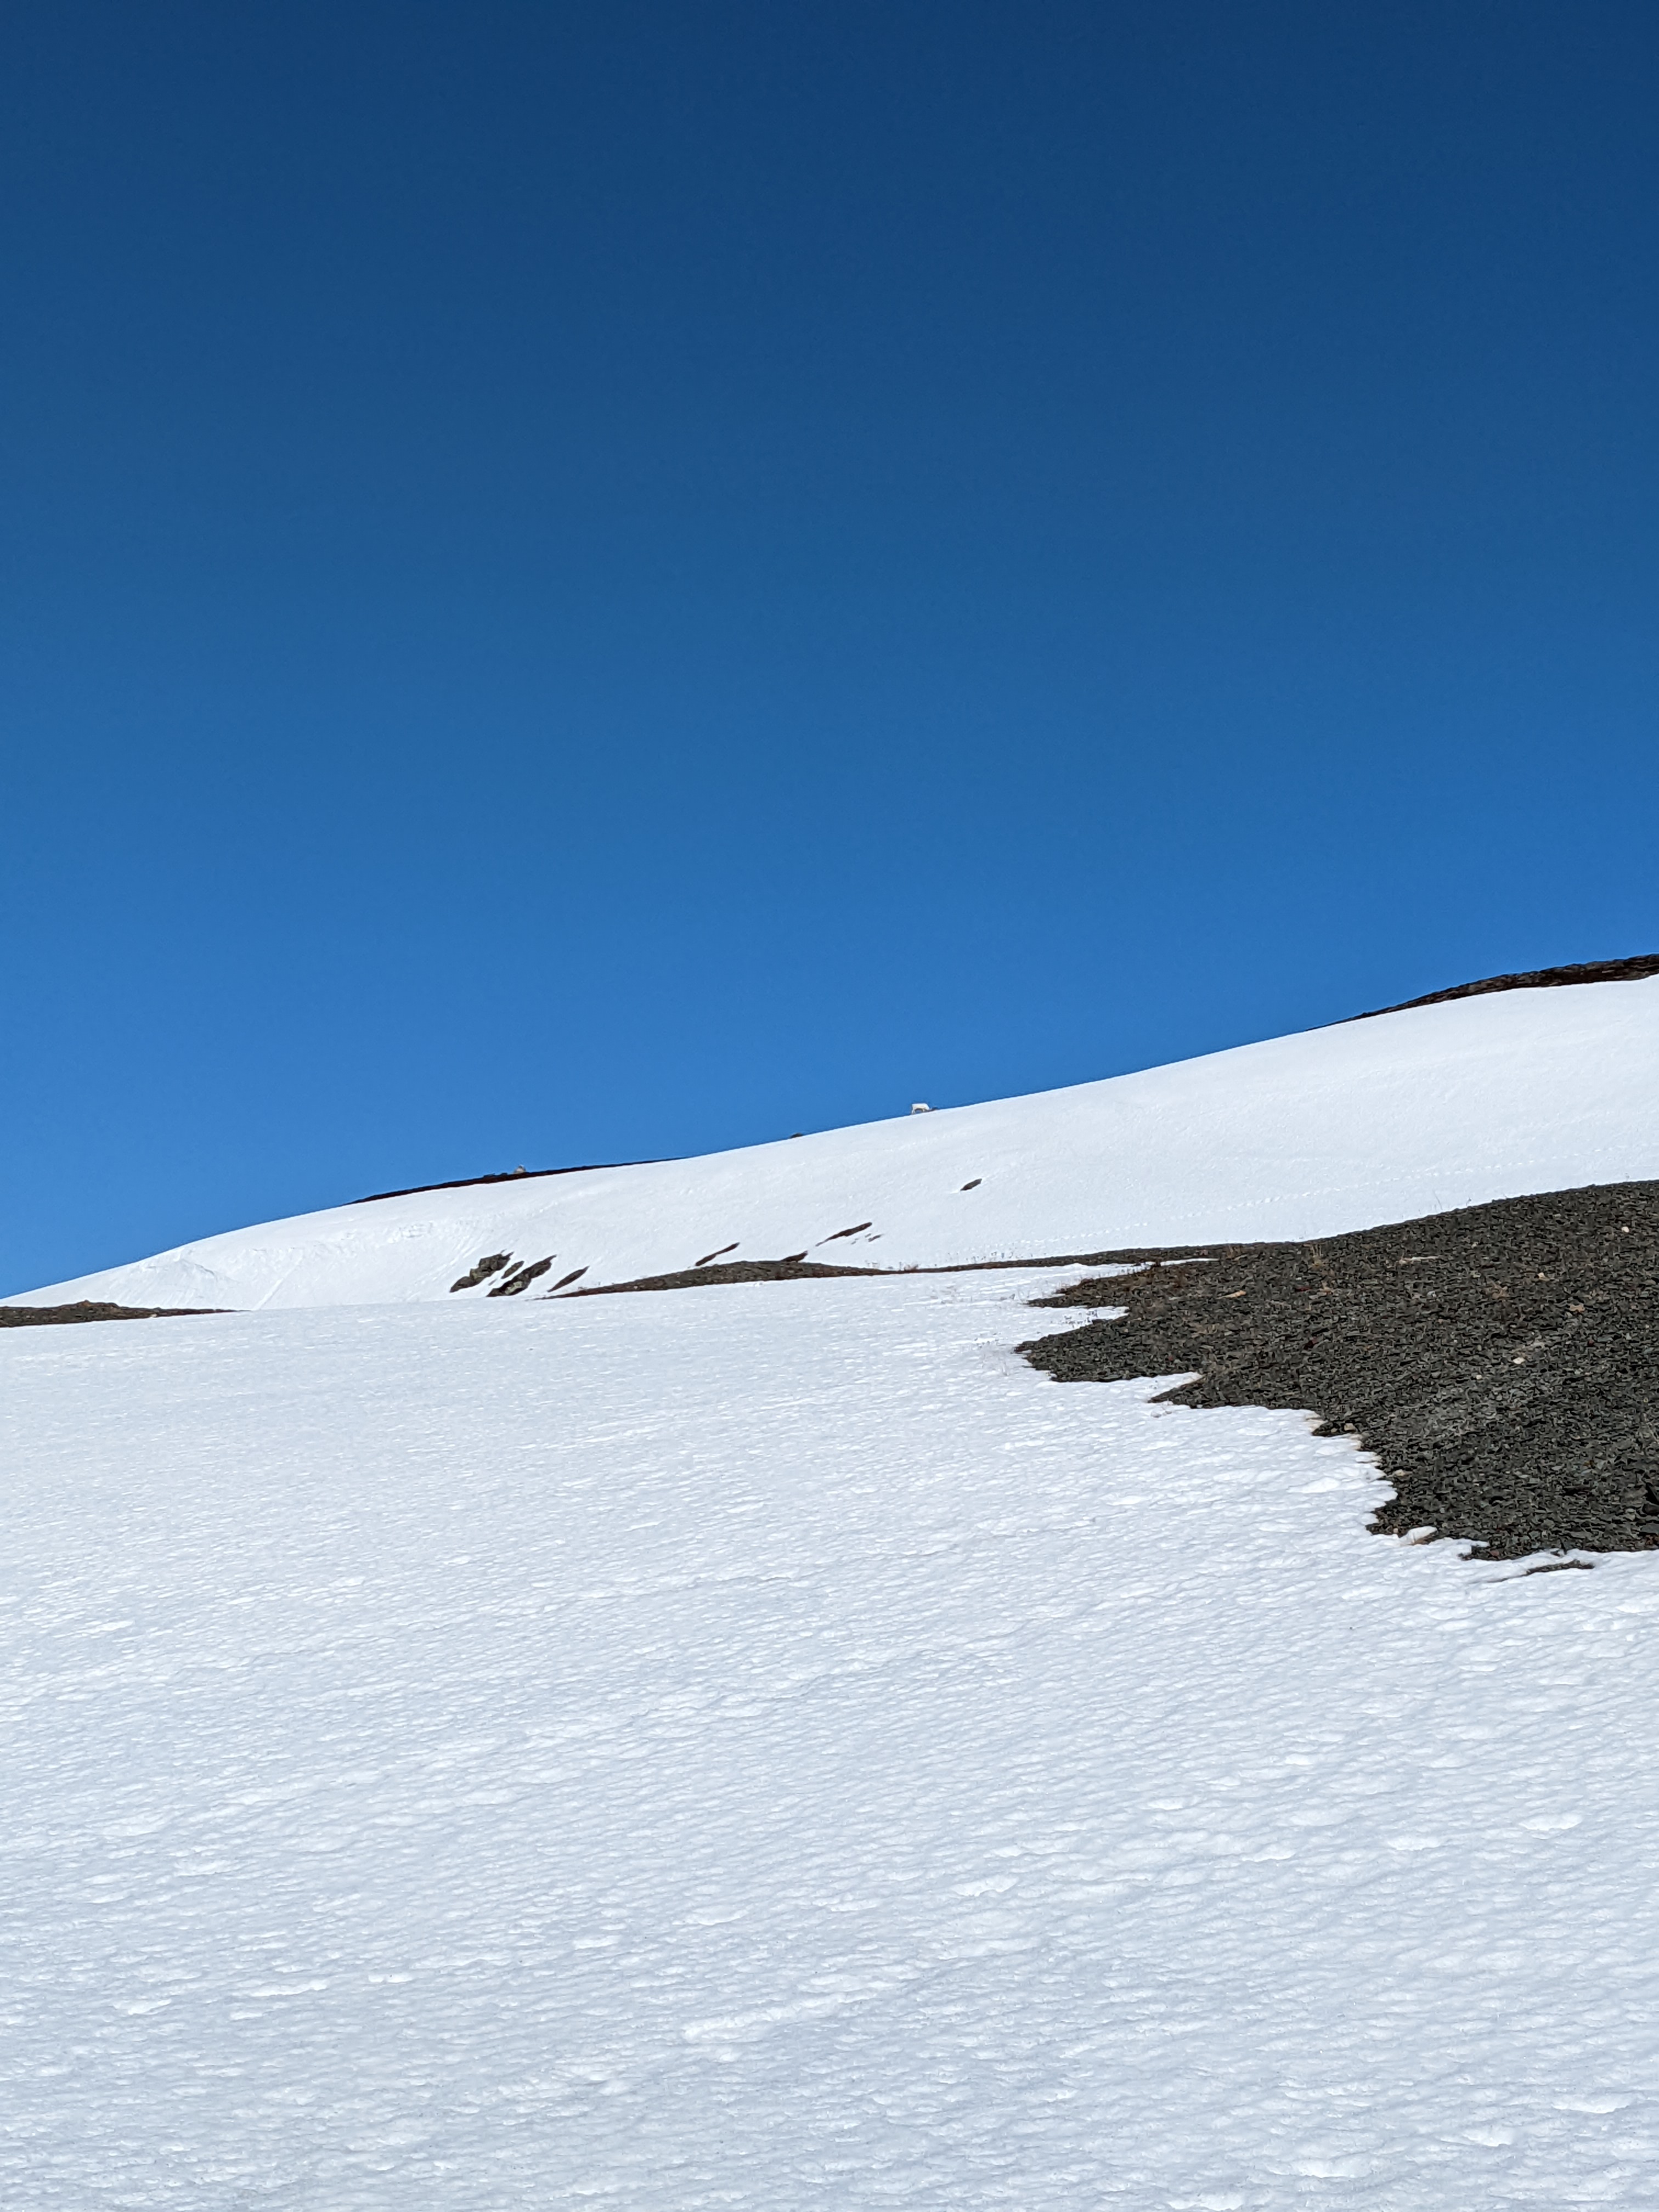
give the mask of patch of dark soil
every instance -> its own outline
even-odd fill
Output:
[[[1141,1248],[1107,1252],[1060,1254],[1024,1258],[896,1267],[839,1266],[805,1262],[804,1255],[714,1267],[702,1260],[691,1269],[643,1279],[588,1286],[572,1296],[586,1296],[697,1286],[702,1285],[821,1277],[860,1276],[876,1278],[999,1271],[1047,1269],[1079,1266],[1137,1265],[1206,1254],[1210,1248]]]
[[[512,1256],[511,1253],[502,1253],[482,1257],[470,1271],[450,1285],[451,1294],[475,1288],[490,1276],[509,1265]]]
[[[593,1285],[568,1292],[572,1298],[635,1291],[663,1291],[726,1284],[836,1277],[872,1276],[890,1271],[811,1262],[797,1258],[715,1264],[701,1263],[690,1269],[617,1284]]]
[[[629,1281],[589,1286],[569,1294],[580,1297],[742,1282],[854,1276],[876,1278],[1103,1265],[1113,1262],[1137,1263],[1170,1259],[1175,1248],[1105,1253],[1074,1254],[901,1268],[839,1266],[805,1261],[804,1255],[787,1255],[782,1259],[713,1265],[700,1261],[692,1269]]]
[[[618,1167],[663,1164],[659,1161],[640,1161],[626,1163],[589,1164],[546,1170],[531,1170],[521,1167],[514,1170],[368,1194],[353,1203],[371,1203],[404,1196],[457,1188],[579,1173],[609,1171]]]
[[[0,1327],[45,1325],[143,1318],[179,1317],[226,1311],[220,1309],[136,1309],[107,1303],[83,1301],[52,1307],[0,1306]]]
[[[1322,1417],[1323,1435],[1351,1431],[1378,1460],[1396,1492],[1373,1521],[1379,1534],[1431,1526],[1443,1536],[1479,1540],[1493,1559],[1548,1549],[1636,1550],[1659,1547],[1659,1183],[1646,1181],[1508,1200],[1314,1243],[1207,1247],[1207,1265],[1181,1265],[1199,1254],[1166,1255],[1139,1275],[1085,1280],[1036,1304],[1126,1307],[1126,1316],[1022,1345],[1031,1362],[1061,1380],[1123,1380],[1198,1370],[1198,1380],[1164,1393],[1165,1399],[1195,1407],[1251,1406],[1310,1409]]]
[[[1517,989],[1560,987],[1608,981],[1644,980],[1659,974],[1659,953],[1603,962],[1587,963],[1497,976],[1455,987],[1348,1018],[1364,1019],[1479,995]]]
[[[530,1285],[550,1271],[555,1255],[550,1255],[535,1262],[521,1267],[499,1284],[491,1288],[487,1294],[491,1298],[511,1297],[521,1294]]]

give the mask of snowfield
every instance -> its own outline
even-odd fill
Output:
[[[1504,993],[1382,1016],[1054,1092],[845,1129],[705,1158],[410,1195],[228,1233],[13,1298],[51,1304],[84,1297],[141,1306],[252,1309],[447,1299],[450,1285],[489,1253],[555,1262],[531,1296],[580,1269],[584,1286],[688,1268],[714,1252],[742,1261],[787,1255],[897,1268],[1158,1245],[1325,1236],[1504,1196],[1659,1176],[1659,979]],[[459,1296],[484,1300],[488,1285]]]
[[[1157,1382],[1056,1384],[1013,1349],[1067,1322],[1026,1304],[1078,1268],[788,1281],[582,1300],[542,1294],[578,1266],[599,1282],[684,1267],[723,1246],[898,1267],[1170,1243],[1318,1235],[1524,1192],[1659,1176],[1659,980],[1498,994],[1396,1014],[1093,1085],[687,1162],[425,1194],[238,1232],[32,1295],[264,1310],[0,1332],[0,2203],[9,2212],[1448,2212],[1659,2203],[1659,1735],[1652,1726],[1659,1553],[1498,1564],[1368,1533],[1385,1475],[1302,1413],[1156,1406]],[[557,1263],[521,1298],[447,1286],[495,1251]]]
[[[1659,1743],[1651,1723],[1659,1559],[1634,1554],[1542,1575],[1368,1534],[1378,1473],[1297,1414],[1156,1407],[1148,1384],[1054,1384],[1010,1349],[1060,1320],[1023,1303],[1076,1271],[781,1284],[553,1304],[467,1302],[10,1330],[0,1336],[9,1515],[0,1583],[5,1657],[0,2202],[19,2212],[638,2209],[1255,2209],[1650,2206],[1659,2198]]]

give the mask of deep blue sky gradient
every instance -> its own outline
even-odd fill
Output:
[[[0,1285],[18,1289],[247,1221],[493,1168],[682,1153],[1080,1080],[1305,1026],[1484,973],[1659,948],[1654,848],[1659,817],[1659,14],[1609,4],[1050,4],[289,0],[269,8],[17,0],[0,22]]]

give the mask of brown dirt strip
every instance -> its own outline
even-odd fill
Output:
[[[581,1173],[609,1171],[620,1167],[667,1163],[654,1160],[623,1163],[590,1164],[536,1170],[519,1169],[368,1194],[350,1203],[362,1204],[379,1202],[386,1200],[446,1190]]]
[[[1145,1249],[1128,1253],[1076,1254],[927,1267],[887,1268],[840,1266],[793,1258],[700,1266],[665,1274],[586,1287],[566,1294],[572,1298],[741,1283],[855,1277],[891,1279],[921,1275],[1015,1269],[1036,1269],[1103,1265],[1116,1261],[1141,1262],[1166,1255]]]
[[[162,1317],[180,1317],[228,1310],[215,1309],[135,1309],[106,1303],[82,1301],[69,1304],[49,1307],[0,1306],[0,1328]]]
[[[1455,987],[1347,1018],[1365,1019],[1476,996],[1525,988],[1557,988],[1609,981],[1644,980],[1659,974],[1659,953],[1610,961],[1587,963],[1501,975]]]

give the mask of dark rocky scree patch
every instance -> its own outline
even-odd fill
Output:
[[[1524,988],[1555,988],[1601,982],[1644,980],[1659,974],[1659,953],[1504,975],[1445,989],[1350,1018],[1366,1019],[1474,996]]]
[[[1504,1200],[1315,1243],[1195,1248],[1164,1255],[1141,1274],[1080,1282],[1036,1305],[1127,1307],[1126,1316],[1031,1341],[1019,1349],[1058,1380],[1127,1380],[1198,1370],[1198,1380],[1163,1393],[1163,1400],[1197,1407],[1250,1406],[1310,1409],[1322,1417],[1319,1434],[1352,1433],[1376,1458],[1396,1492],[1372,1522],[1377,1533],[1401,1534],[1422,1528],[1482,1544],[1485,1556],[1504,1559],[1544,1549],[1636,1550],[1659,1547],[1659,1187],[1649,1181]]]
[[[508,1266],[512,1257],[510,1252],[484,1255],[465,1273],[449,1286],[452,1294],[474,1288],[492,1274]]]
[[[225,1310],[204,1309],[131,1309],[112,1304],[81,1300],[70,1304],[49,1307],[0,1306],[0,1327],[47,1325],[114,1320],[163,1317],[182,1317],[192,1315],[217,1313]]]
[[[367,1194],[353,1203],[370,1204],[399,1197],[515,1181],[583,1173],[607,1172],[623,1166],[663,1164],[654,1161],[618,1163],[586,1164],[544,1170],[529,1170],[521,1166],[514,1170]]]

